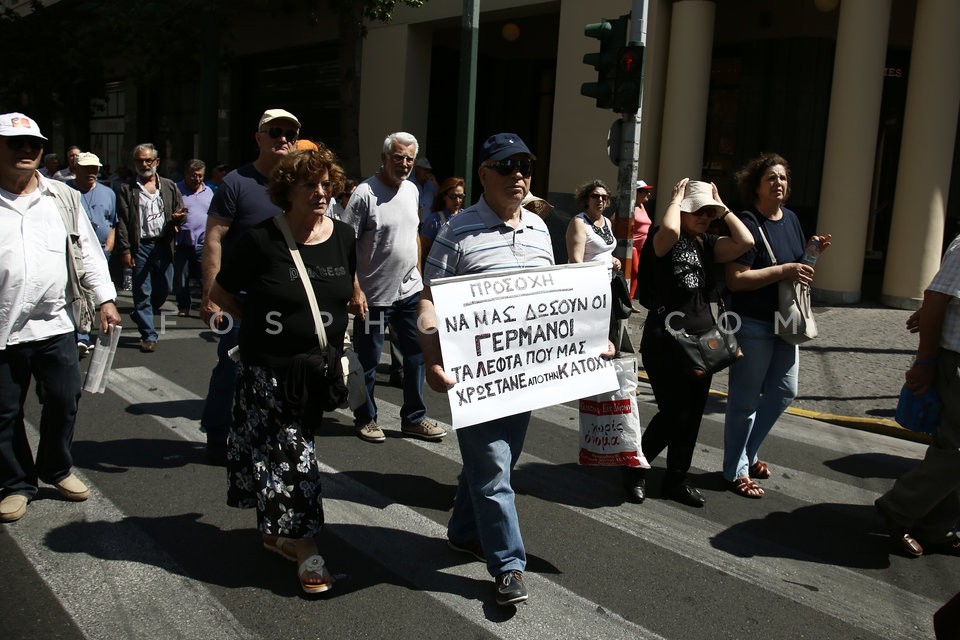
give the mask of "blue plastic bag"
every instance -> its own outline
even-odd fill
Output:
[[[914,431],[934,435],[940,422],[941,402],[935,389],[932,385],[925,393],[919,396],[914,396],[914,390],[904,385],[900,394],[896,412],[896,422],[905,428]]]

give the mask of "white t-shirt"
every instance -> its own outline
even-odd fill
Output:
[[[423,284],[418,265],[419,192],[414,184],[404,179],[397,189],[384,184],[376,175],[361,183],[353,193],[343,214],[342,220],[353,227],[357,236],[357,275],[359,284],[371,306],[387,306],[421,291]]]

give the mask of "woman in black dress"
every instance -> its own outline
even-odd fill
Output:
[[[283,236],[271,218],[242,236],[225,259],[210,293],[213,299],[235,319],[242,319],[239,342],[240,364],[235,397],[233,425],[228,437],[227,467],[229,478],[228,504],[238,508],[257,508],[258,525],[265,547],[297,563],[301,586],[308,594],[328,591],[334,583],[314,540],[323,523],[320,471],[308,426],[319,423],[321,415],[286,399],[284,385],[293,357],[319,348],[307,295]],[[271,201],[280,206],[307,269],[330,343],[342,351],[349,301],[354,294],[356,256],[354,232],[348,225],[325,216],[332,194],[343,188],[343,172],[330,151],[323,147],[316,151],[299,151],[288,154],[273,171],[269,187]]]

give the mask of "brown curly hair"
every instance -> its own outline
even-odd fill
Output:
[[[589,201],[589,197],[595,188],[599,187],[604,189],[609,196],[610,190],[602,180],[597,179],[584,183],[578,187],[575,193],[575,199],[584,210],[586,210]]]
[[[787,186],[784,198],[784,202],[790,196],[791,176],[789,163],[780,155],[772,152],[762,152],[759,156],[749,161],[739,170],[734,175],[743,205],[748,207],[754,205],[757,199],[757,193],[762,178],[767,169],[773,166],[782,165],[787,175]]]
[[[334,198],[334,194],[342,193],[344,185],[345,175],[334,154],[322,144],[318,144],[318,150],[295,151],[287,154],[282,158],[271,174],[268,190],[271,201],[285,211],[290,208],[289,193],[293,186],[301,180],[318,178],[326,172],[331,185],[328,195],[328,202]]]

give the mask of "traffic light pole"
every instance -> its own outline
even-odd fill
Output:
[[[621,114],[621,134],[617,184],[618,206],[614,225],[617,245],[614,255],[620,259],[625,276],[629,285],[632,268],[634,210],[636,203],[636,184],[638,176],[639,142],[641,126],[642,100],[642,81],[639,90],[638,108]],[[629,45],[645,46],[646,36],[647,12],[646,0],[633,0]],[[626,321],[619,321],[617,351],[636,352],[626,330]]]

